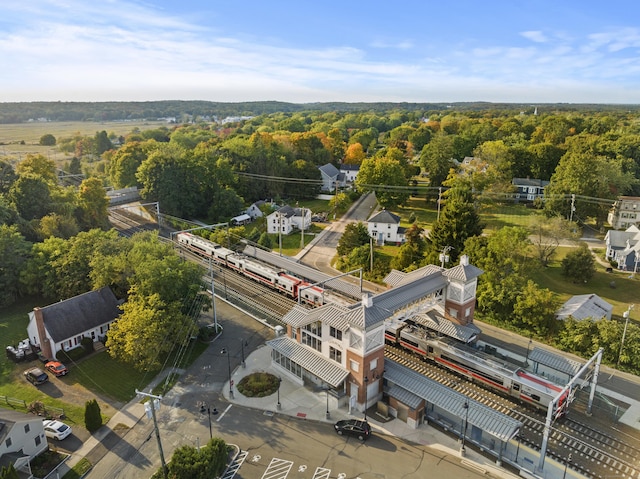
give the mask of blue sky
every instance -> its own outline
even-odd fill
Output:
[[[476,0],[369,1],[187,0],[21,0],[1,2],[0,11],[0,102],[27,101],[117,101],[180,100],[243,101],[279,100],[300,103],[334,101],[444,102],[473,101],[542,103],[547,102],[590,103],[640,103],[640,5],[637,1],[509,0],[480,1]]]

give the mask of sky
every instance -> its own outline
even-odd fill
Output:
[[[456,102],[477,101],[527,103],[640,103],[640,3],[635,0],[492,0],[445,0],[363,1],[351,0],[298,1],[281,0],[10,0],[0,4],[0,102],[45,101],[116,101],[203,100],[225,102],[272,100],[299,103],[326,102]]]

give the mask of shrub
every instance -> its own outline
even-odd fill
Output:
[[[80,346],[68,351],[62,351],[58,352],[56,356],[58,360],[64,363],[72,363],[85,356],[89,353],[87,351],[84,347]]]
[[[85,426],[88,431],[92,433],[99,429],[102,425],[102,419],[100,407],[95,399],[91,399],[85,403]]]
[[[263,397],[268,396],[277,391],[281,380],[275,375],[263,372],[257,372],[244,377],[238,384],[237,388],[239,392],[248,397]]]
[[[92,338],[88,337],[83,337],[81,341],[81,344],[88,354],[94,351],[94,343]]]

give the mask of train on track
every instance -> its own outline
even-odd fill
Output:
[[[532,374],[513,364],[502,362],[497,358],[451,338],[441,338],[433,331],[409,320],[389,320],[385,327],[385,343],[398,346],[423,358],[428,359],[453,372],[505,395],[512,397],[536,408],[547,410],[551,401],[564,389],[545,378]],[[555,411],[556,418],[565,414],[567,403],[567,391],[558,400]]]
[[[232,269],[253,280],[266,285],[296,300],[318,306],[324,304],[324,289],[313,285],[295,276],[227,248],[196,235],[186,232],[181,232],[176,235],[177,242],[197,254],[226,267]]]

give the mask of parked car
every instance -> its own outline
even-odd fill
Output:
[[[60,421],[56,420],[43,420],[43,424],[45,433],[47,437],[58,440],[62,440],[69,436],[72,432],[71,427]]]
[[[334,427],[338,435],[350,435],[356,437],[362,441],[366,440],[371,434],[371,428],[367,421],[352,419],[347,420],[342,420],[335,423]]]
[[[67,367],[63,364],[57,361],[50,361],[45,364],[45,368],[57,377],[67,375],[68,371]]]
[[[40,385],[48,381],[48,376],[45,372],[38,368],[32,368],[25,371],[24,374],[25,378],[30,382],[35,385]]]

